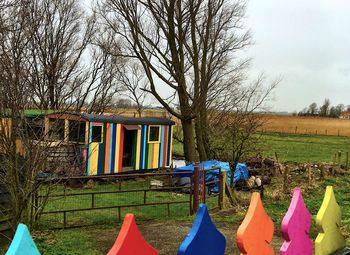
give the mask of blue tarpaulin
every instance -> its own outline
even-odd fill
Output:
[[[229,184],[230,182],[231,176],[230,167],[228,162],[223,162],[216,160],[210,160],[202,162],[201,163],[201,167],[199,168],[206,170],[216,167],[221,167],[221,171],[223,171],[227,173],[227,180]],[[246,165],[242,163],[238,163],[235,170],[234,175],[234,184],[239,180],[247,180],[249,177],[248,169]],[[219,170],[212,170],[206,172],[206,182],[209,182],[218,180],[219,176]],[[176,168],[172,171],[178,173],[185,172],[193,172],[194,170],[194,164],[189,165],[177,168]],[[219,190],[218,185],[216,184],[211,188],[211,192],[218,192]]]

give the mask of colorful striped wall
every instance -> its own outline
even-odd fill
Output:
[[[124,134],[125,128],[122,124],[108,123],[94,123],[90,122],[89,125],[88,144],[87,173],[89,175],[95,175],[119,173],[122,172],[123,167],[122,162],[123,158]],[[171,156],[172,144],[172,125],[160,125],[160,141],[156,143],[149,143],[148,140],[149,125],[139,125],[139,128],[135,132],[132,143],[132,162],[133,170],[161,168],[169,166],[172,160]],[[92,142],[92,126],[102,126],[102,143]]]
[[[135,169],[143,169],[162,168],[171,165],[172,133],[172,125],[162,125],[160,131],[160,143],[147,143],[148,137],[148,125],[142,125],[140,132],[141,132],[139,142],[140,140],[140,148],[137,152],[136,156],[139,160],[139,166],[136,165]]]

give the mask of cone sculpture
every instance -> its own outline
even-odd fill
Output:
[[[250,204],[246,215],[242,223],[239,227],[237,233],[237,237],[236,241],[241,255],[271,255],[275,254],[273,249],[270,245],[273,235],[274,230],[274,226],[272,221],[267,214],[264,209],[259,193],[255,192],[252,195]]]
[[[111,249],[107,255],[129,255],[133,254],[142,255],[158,255],[159,253],[150,245],[145,241],[136,224],[135,220],[135,216],[132,214],[127,214],[124,219],[123,225],[115,242]]]
[[[195,220],[189,233],[181,245],[178,251],[177,255],[224,255],[225,251],[226,243],[225,237],[218,231],[216,227],[211,220],[210,216],[206,207],[205,204],[200,204],[199,208],[197,212]]]
[[[282,224],[282,234],[285,241],[284,242],[280,250],[280,255],[312,255],[312,241],[309,237],[309,233],[312,221],[311,215],[306,207],[302,196],[301,189],[297,187],[294,189],[291,203],[287,212],[283,219]]]
[[[331,254],[345,247],[345,240],[341,233],[340,229],[341,217],[341,210],[336,200],[333,190],[333,186],[327,186],[323,202],[320,209],[317,214],[316,219],[316,224],[320,231],[315,241],[315,255],[326,255]]]

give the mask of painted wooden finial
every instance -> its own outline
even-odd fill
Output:
[[[236,238],[237,245],[240,251],[241,255],[274,255],[275,253],[273,249],[270,245],[270,243],[273,237],[274,228],[274,224],[265,211],[261,201],[260,194],[255,191],[252,195],[250,205],[248,209],[247,213],[242,223],[239,227],[237,233],[237,240]]]
[[[284,242],[280,250],[280,255],[312,255],[312,241],[309,237],[309,233],[312,221],[311,215],[306,207],[302,196],[301,189],[298,187],[293,190],[293,196],[288,210],[282,221],[282,234],[285,241]]]
[[[340,229],[341,219],[341,210],[335,198],[332,186],[327,186],[323,202],[317,214],[316,219],[316,224],[320,232],[317,237],[315,241],[315,255],[327,255],[337,251],[345,247],[345,240],[341,233]]]
[[[40,255],[40,253],[35,244],[26,225],[24,224],[19,224],[17,228],[13,239],[7,252],[6,251],[6,255]]]
[[[145,241],[142,235],[137,227],[135,220],[135,216],[132,214],[127,214],[124,219],[124,221],[121,229],[115,243],[107,255],[129,255],[133,254],[142,255],[159,255],[158,251],[157,251],[149,244]]]
[[[197,212],[195,220],[189,233],[184,240],[178,250],[178,255],[224,255],[226,246],[226,241],[224,236],[220,233],[212,222],[206,206],[201,203]]]

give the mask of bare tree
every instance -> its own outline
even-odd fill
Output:
[[[8,208],[11,213],[11,226],[14,231],[20,221],[30,224],[30,212],[32,197],[33,193],[37,190],[37,183],[35,182],[36,174],[41,169],[45,150],[32,140],[26,139],[28,135],[28,131],[23,112],[25,107],[30,106],[30,95],[31,91],[27,85],[29,70],[28,72],[29,65],[27,55],[29,41],[33,35],[28,27],[30,11],[21,1],[14,1],[0,9],[0,22],[1,26],[0,33],[0,111],[1,118],[0,125],[0,187],[5,189],[5,193],[8,194]],[[1,203],[1,207],[5,204]]]
[[[309,109],[308,111],[311,116],[312,116],[316,115],[318,110],[317,108],[318,108],[316,103],[314,101],[311,105],[310,103]]]
[[[82,63],[82,58],[85,51],[91,40],[93,33],[93,19],[88,19],[83,13],[77,0],[68,0],[64,1],[56,0],[36,0],[30,2],[27,7],[30,11],[28,29],[32,30],[33,35],[29,41],[29,45],[30,55],[28,56],[31,74],[29,78],[29,84],[32,90],[32,100],[35,105],[41,109],[58,109],[71,104],[77,100],[75,92],[78,88],[83,86],[84,80],[84,67]]]
[[[235,93],[227,93],[224,102],[219,99],[217,106],[210,111],[209,126],[211,149],[215,158],[230,162],[231,174],[232,177],[239,161],[258,151],[258,142],[260,137],[256,132],[266,123],[266,119],[257,112],[265,109],[268,102],[271,98],[272,92],[281,80],[276,80],[266,87],[265,83],[265,79],[262,74],[259,78],[250,85],[244,88],[240,85],[240,89],[234,89]],[[231,187],[233,187],[233,178],[231,178]]]
[[[185,156],[188,161],[195,161],[195,147],[193,119],[203,116],[202,120],[196,129],[197,147],[201,159],[208,158],[202,141],[205,135],[200,132],[205,125],[206,117],[205,107],[212,86],[219,84],[222,78],[234,72],[236,65],[231,62],[234,58],[232,54],[250,44],[250,33],[244,30],[241,22],[244,14],[245,6],[244,1],[230,1],[226,0],[214,1],[191,0],[181,1],[172,0],[164,1],[122,0],[106,0],[99,3],[99,13],[102,20],[108,28],[116,33],[120,42],[118,52],[125,57],[136,58],[140,62],[149,81],[148,92],[152,94],[171,114],[180,119],[182,124]],[[110,54],[115,54],[116,48],[109,48]],[[164,91],[168,91],[168,96],[164,96]],[[179,104],[178,111],[175,106]]]
[[[325,116],[329,115],[330,107],[330,101],[329,99],[325,99],[323,104],[320,108],[320,116],[326,117]]]
[[[30,76],[28,76],[28,84],[32,89],[31,98],[34,105],[41,109],[73,109],[79,112],[83,107],[89,111],[102,112],[108,108],[117,86],[114,79],[114,75],[116,64],[116,59],[97,46],[97,42],[102,33],[94,27],[96,20],[94,15],[85,14],[78,0],[68,0],[64,1],[56,0],[36,0],[29,2],[27,8],[30,9],[27,28],[32,34],[28,43],[28,59]]]
[[[344,104],[338,104],[336,107],[336,117],[338,117],[343,111],[344,113],[345,108],[346,109]]]
[[[138,117],[142,117],[142,112],[145,106],[145,102],[147,97],[147,93],[145,90],[148,86],[148,81],[145,76],[142,68],[136,61],[131,63],[126,63],[122,65],[118,69],[118,80],[120,83],[122,91],[121,90],[121,95],[131,100],[134,104],[138,113]]]
[[[22,1],[4,2],[0,1],[0,151],[0,188],[5,191],[9,200],[5,207],[11,211],[11,226],[14,231],[20,221],[32,225],[43,207],[52,185],[45,185],[44,199],[38,204],[34,204],[33,196],[42,185],[36,181],[38,172],[46,170],[48,154],[51,144],[45,140],[46,134],[42,131],[37,133],[33,132],[30,121],[25,115],[25,110],[34,105],[43,109],[53,108],[62,110],[87,108],[91,111],[104,111],[115,92],[114,72],[117,65],[117,59],[111,56],[101,48],[95,47],[91,50],[91,65],[86,64],[83,60],[83,56],[94,38],[93,19],[84,24],[85,19],[76,1]],[[58,162],[51,162],[49,171],[54,172]],[[30,208],[35,208],[34,213]],[[5,206],[2,202],[0,207]]]
[[[119,67],[119,62],[120,60],[112,56],[96,44],[90,50],[91,54],[90,59],[91,63],[84,76],[85,83],[75,90],[74,94],[77,99],[74,107],[77,112],[84,108],[89,112],[102,113],[113,106],[113,101],[118,93],[124,89],[118,83],[117,74]]]

